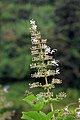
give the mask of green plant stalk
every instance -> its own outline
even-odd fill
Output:
[[[53,111],[53,107],[52,103],[50,103],[51,111]],[[47,76],[46,78],[45,76],[46,86],[48,83]],[[50,92],[49,89],[47,89],[48,93]],[[50,97],[49,95],[49,99],[52,99]]]
[[[51,104],[50,102],[50,106],[52,113],[54,111],[53,106],[52,102]],[[46,84],[48,84],[48,81],[46,76],[45,79]],[[53,120],[55,120],[55,116],[53,116]],[[48,88],[47,90],[49,92],[50,92]],[[49,99],[52,99],[50,97],[49,95]]]

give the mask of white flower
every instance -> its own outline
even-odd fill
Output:
[[[58,67],[56,70],[56,74],[60,74],[60,71]]]
[[[32,20],[30,20],[30,24],[34,24],[35,26],[35,22],[32,18]]]
[[[30,24],[32,25],[32,29],[35,30],[36,30],[37,26],[36,24],[35,26],[35,22],[32,18],[32,20],[30,20]]]
[[[45,50],[46,54],[50,53],[51,49],[49,46],[48,47],[47,46]]]
[[[44,45],[45,51],[46,49],[46,54],[50,53],[51,54],[52,54],[58,50],[56,49],[51,50],[51,49],[49,46],[45,45]]]
[[[57,65],[55,66],[60,66],[58,64],[58,60],[53,59],[53,61],[51,61],[51,63]]]
[[[32,42],[37,42],[39,41],[34,38],[32,38]]]
[[[52,54],[53,53],[57,51],[57,49],[53,49],[50,53]]]
[[[44,44],[44,49],[48,48],[46,47],[48,46]]]
[[[32,27],[33,30],[36,30],[37,27],[38,26],[33,24]]]
[[[61,84],[62,82],[62,80],[58,79],[54,79],[53,77],[52,82],[52,84]]]

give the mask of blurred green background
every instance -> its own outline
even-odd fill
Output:
[[[59,60],[60,62],[60,69],[61,73],[59,77],[63,80],[63,83],[59,89],[64,89],[65,87],[67,92],[68,90],[68,94],[70,94],[68,101],[73,99],[73,100],[78,98],[80,94],[79,92],[80,90],[80,0],[0,0],[0,83],[4,85],[12,84],[9,90],[9,93],[5,96],[9,99],[14,102],[16,107],[19,101],[19,107],[21,103],[20,101],[22,100],[24,92],[27,88],[28,82],[32,81],[34,80],[30,77],[31,71],[29,67],[29,66],[31,62],[31,56],[30,49],[31,45],[30,34],[30,30],[29,32],[30,25],[29,20],[34,19],[35,20],[38,26],[38,30],[41,32],[42,38],[46,38],[48,39],[48,43],[47,43],[52,49],[55,48],[59,51],[55,54],[55,58]],[[75,94],[73,96],[75,97],[70,97],[73,92],[73,90]],[[14,90],[18,91],[16,92],[16,94]],[[10,96],[12,95],[13,97]]]
[[[0,38],[1,36],[0,43],[0,81],[3,82],[10,80],[22,80],[30,77],[30,72],[29,65],[31,62],[31,58],[30,49],[31,45],[30,36],[30,30],[29,32],[30,25],[29,23],[30,19],[34,19],[36,22],[38,26],[39,31],[41,31],[42,37],[48,39],[48,44],[52,49],[55,48],[59,50],[56,54],[56,59],[60,59],[61,77],[62,78],[65,86],[74,87],[80,87],[79,81],[80,79],[80,28],[80,0],[67,0],[69,1],[62,0],[56,1],[58,0],[44,0],[46,1],[40,0],[0,0],[1,15],[0,20]]]

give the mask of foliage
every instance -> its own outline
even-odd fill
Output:
[[[8,90],[8,93],[5,94],[5,96],[7,100],[8,101],[12,101],[13,105],[13,107],[16,111],[17,114],[15,114],[16,116],[17,117],[13,116],[15,117],[14,120],[20,120],[20,119],[22,115],[22,113],[21,115],[22,111],[28,111],[26,112],[32,111],[32,106],[31,106],[25,102],[22,101],[23,98],[26,97],[26,93],[25,95],[24,92],[27,88],[27,90],[31,90],[28,85],[31,80],[29,81],[17,82],[10,84],[6,84],[9,86],[10,86]],[[63,101],[57,102],[55,100],[54,105],[54,110],[56,109],[60,109],[65,107],[66,106],[68,105],[66,104],[73,103],[74,103],[74,100],[77,104],[77,99],[78,99],[80,95],[79,96],[80,91],[76,89],[69,89],[69,88],[65,91],[67,95],[66,99],[61,100]],[[64,91],[64,89],[59,87],[56,87],[56,89],[53,89],[54,95],[54,96],[61,91]],[[44,90],[40,88],[36,88],[32,90],[35,95],[39,93],[41,91],[42,91]],[[46,106],[44,106],[43,112],[45,112],[47,114],[50,110],[50,106],[48,105]],[[71,111],[75,110],[73,109],[79,105],[76,104],[71,105],[69,108]],[[24,97],[23,95],[24,93]],[[4,86],[3,87],[4,89]]]
[[[40,112],[35,111],[32,111],[28,112],[23,112],[23,118],[22,116],[23,119],[32,120],[50,120],[52,118],[53,114],[53,112],[48,113],[47,115],[44,113],[40,111]]]

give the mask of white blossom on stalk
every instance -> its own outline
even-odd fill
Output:
[[[53,59],[51,62],[53,64],[57,66],[60,66],[58,64],[58,60]]]
[[[37,43],[38,41],[35,37],[31,37],[31,40],[33,43]]]
[[[56,70],[56,74],[60,74],[60,69],[58,67]]]
[[[34,31],[35,29],[36,31],[37,25],[35,25],[35,22],[32,18],[32,20],[30,20],[30,24],[33,26],[31,27]]]
[[[51,52],[51,54],[52,54],[57,51],[57,49],[53,49]]]
[[[36,30],[37,26],[36,25],[32,25],[32,29],[35,30]]]
[[[46,54],[50,53],[51,49],[48,45],[47,48],[45,45],[46,49],[45,50]]]
[[[52,84],[61,84],[62,82],[62,80],[53,78],[52,80]]]
[[[47,45],[45,44],[43,46],[45,50],[47,47]]]
[[[58,50],[56,49],[50,50],[52,49],[48,46],[46,45],[44,45],[45,51],[47,55],[48,53],[52,54]]]
[[[30,20],[30,24],[35,24],[35,22],[32,18],[32,20]]]

